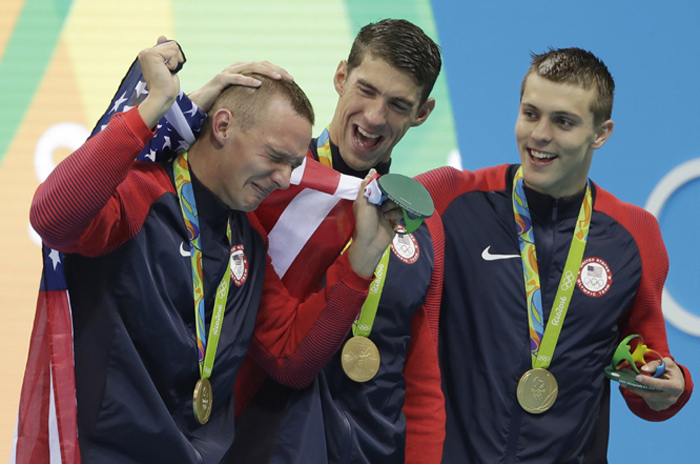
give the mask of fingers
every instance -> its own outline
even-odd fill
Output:
[[[202,87],[189,95],[190,99],[201,109],[206,112],[210,109],[221,92],[228,87],[234,85],[256,88],[263,84],[261,81],[250,75],[255,73],[266,76],[272,79],[286,79],[293,80],[292,76],[282,68],[265,61],[259,62],[237,62],[228,66]]]
[[[238,62],[234,63],[225,69],[225,71],[233,73],[255,73],[263,75],[273,79],[279,79],[284,78],[293,82],[293,77],[283,68],[266,61],[260,61],[258,62]]]
[[[654,377],[660,377],[665,372],[666,368],[665,362],[662,360],[655,360],[643,365],[640,369],[640,371]]]
[[[385,219],[392,221],[398,221],[403,219],[403,209],[390,200],[385,200],[380,207],[383,213]]]
[[[660,389],[678,389],[682,391],[684,387],[684,377],[677,364],[670,358],[663,358],[663,362],[659,361],[653,361],[641,367],[641,371],[649,373],[655,373],[658,367],[665,366],[665,368],[657,378],[646,375],[640,375],[636,376],[635,380],[640,383]]]
[[[650,408],[654,410],[662,410],[668,408],[676,402],[683,392],[685,388],[685,380],[682,372],[678,366],[669,358],[662,358],[666,368],[660,377],[655,378],[645,375],[639,375],[634,379],[639,383],[646,386],[655,388],[658,391],[651,391],[632,387],[626,388],[642,397]],[[649,363],[654,368],[654,364],[660,365],[659,360]]]
[[[169,40],[164,36],[158,38],[158,44],[139,53],[138,58],[142,68],[143,78],[147,85],[149,92],[145,99],[139,106],[138,110],[145,123],[152,128],[165,113],[175,100],[180,90],[179,78],[176,73],[181,67],[185,60],[184,55],[177,42]]]
[[[186,60],[186,58],[179,44],[175,41],[169,40],[164,36],[160,36],[158,40],[157,46],[163,47],[160,51],[164,59],[164,63],[171,73],[175,74],[181,70]]]
[[[183,52],[180,46],[177,42],[171,40],[167,40],[165,36],[160,36],[158,40],[158,44],[153,47],[143,50],[139,54],[139,61],[141,62],[144,73],[151,72],[155,72],[159,66],[163,65],[173,73],[179,71],[186,60]]]
[[[260,86],[262,82],[254,77],[238,73],[230,73],[224,71],[217,76],[218,81],[217,83],[222,90],[232,85],[251,87],[256,88]]]
[[[230,76],[234,76],[254,73],[262,75],[272,79],[278,80],[283,78],[288,80],[293,81],[293,77],[283,68],[266,61],[258,62],[236,62],[224,69],[222,74]],[[260,85],[260,81],[252,77],[246,76],[242,76],[244,79],[232,83],[240,85],[247,85],[256,87]]]
[[[362,181],[360,188],[358,192],[357,200],[360,200],[361,198],[365,198],[365,191],[367,187],[372,180],[377,177],[377,173],[375,169],[371,168],[365,177]]]

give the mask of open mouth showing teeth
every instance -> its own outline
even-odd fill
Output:
[[[354,131],[354,143],[365,150],[371,150],[375,148],[380,144],[383,139],[383,136],[376,134],[372,134],[365,131],[358,126],[355,126]]]
[[[543,161],[548,161],[553,159],[557,157],[557,155],[556,154],[540,152],[530,149],[529,148],[529,152],[530,156],[536,160]]]

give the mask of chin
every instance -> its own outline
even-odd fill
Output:
[[[263,201],[255,201],[244,206],[241,210],[242,211],[246,212],[250,212],[254,211],[259,207],[262,202]]]

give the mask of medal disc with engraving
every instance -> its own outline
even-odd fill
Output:
[[[207,423],[211,414],[213,403],[213,397],[212,388],[209,380],[205,378],[199,380],[196,384],[193,396],[193,409],[194,415],[198,422],[203,425]]]
[[[346,342],[343,348],[341,356],[342,367],[349,378],[357,382],[365,382],[373,378],[376,374],[379,368],[380,362],[380,357],[379,352],[376,346],[370,339],[360,336],[354,336]]]
[[[557,398],[558,392],[558,385],[556,379],[548,370],[540,368],[536,368],[528,371],[521,377],[517,387],[517,399],[522,408],[529,413],[534,414],[540,414],[551,408]]]

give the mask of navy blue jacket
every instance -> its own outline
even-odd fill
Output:
[[[405,462],[406,431],[406,421],[403,411],[406,383],[403,372],[411,339],[410,319],[416,311],[420,311],[430,284],[433,265],[433,249],[428,228],[424,223],[410,236],[395,236],[389,261],[387,277],[372,330],[368,338],[377,346],[381,360],[379,370],[374,378],[364,383],[355,382],[346,375],[341,364],[341,352],[337,353],[322,371],[322,403],[329,458],[329,463],[393,463],[400,464]],[[406,259],[399,259],[397,247],[402,247],[417,260],[409,264]]]
[[[584,259],[549,371],[558,379],[559,396],[550,410],[538,415],[527,414],[519,405],[516,396],[517,382],[531,366],[523,273],[512,205],[512,181],[517,166],[503,166],[472,172],[441,168],[418,177],[431,191],[444,225],[446,239],[444,291],[440,315],[440,356],[447,413],[446,436],[443,463],[606,463],[609,395],[609,383],[603,373],[620,338],[630,333],[640,333],[649,346],[667,356],[668,350],[659,300],[668,263],[655,219],[640,208],[623,203],[593,184],[594,209]],[[526,189],[534,227],[545,321],[548,320],[570,243],[583,194],[559,200]],[[625,395],[633,411],[653,419],[655,414],[634,394]],[[679,401],[671,415],[685,402]]]
[[[412,236],[395,238],[386,281],[370,337],[380,350],[381,366],[375,378],[365,383],[356,383],[347,377],[340,364],[340,351],[335,355],[309,388],[297,391],[289,390],[267,379],[244,410],[237,424],[237,435],[228,463],[296,463],[404,463],[407,427],[403,409],[407,381],[416,384],[434,382],[437,387],[433,395],[420,385],[421,397],[413,398],[414,412],[430,419],[429,429],[416,432],[436,437],[424,452],[432,455],[429,461],[421,459],[412,462],[437,462],[443,435],[442,399],[438,388],[436,348],[427,322],[429,315],[423,314],[429,287],[434,287],[429,299],[437,317],[440,287],[434,280],[435,257],[430,232],[424,223]],[[334,170],[361,178],[367,173],[352,171],[342,160],[335,146],[331,144]],[[409,374],[405,371],[408,357],[415,357],[414,363],[429,371],[434,371],[435,377]],[[349,238],[352,233],[352,222],[339,222],[324,226],[338,228]],[[424,353],[413,352],[411,345],[417,343],[416,337],[425,335],[431,340],[423,340],[420,345],[427,346]],[[338,206],[346,216],[351,213],[352,204],[348,202]],[[310,152],[316,155],[316,140],[311,140]],[[388,170],[388,164],[377,167],[382,174]],[[327,251],[321,259],[332,257],[334,251]]]
[[[369,281],[351,272],[347,259],[337,261],[326,293],[320,293],[302,304],[288,294],[270,266],[261,229],[254,216],[231,210],[193,176],[193,188],[199,211],[203,258],[204,290],[207,330],[216,289],[222,277],[231,275],[226,310],[212,375],[213,409],[209,422],[202,426],[193,419],[192,394],[199,375],[195,335],[192,276],[188,236],[173,183],[171,163],[134,163],[134,158],[152,136],[136,109],[114,116],[107,127],[60,164],[39,189],[32,205],[32,222],[46,244],[66,253],[65,270],[73,311],[76,385],[80,449],[83,462],[116,463],[143,462],[219,463],[233,441],[235,413],[233,387],[239,367],[249,347],[276,378],[292,385],[307,385],[342,341],[365,296]],[[295,310],[304,310],[315,323],[293,331]],[[226,222],[231,222],[232,238],[230,245],[226,236]],[[265,307],[257,319],[259,302]]]

